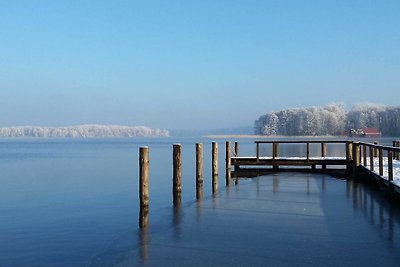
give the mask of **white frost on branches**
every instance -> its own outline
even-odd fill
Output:
[[[33,137],[56,138],[82,138],[105,137],[162,137],[169,136],[169,132],[167,130],[153,129],[143,126],[130,126],[108,125],[77,125],[79,126],[59,127],[50,127],[28,126],[20,126],[16,127],[0,128],[0,137]]]

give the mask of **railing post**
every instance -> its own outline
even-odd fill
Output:
[[[379,162],[379,175],[382,176],[383,176],[383,155],[382,151],[383,151],[381,147],[378,150],[379,154],[378,152]]]
[[[173,205],[178,207],[181,203],[181,194],[182,188],[181,189],[182,168],[182,158],[181,145],[179,144],[174,144],[173,147]]]
[[[235,156],[238,157],[239,155],[239,143],[237,142],[235,142]]]
[[[374,170],[374,150],[372,146],[369,146],[369,150],[370,162],[370,171],[373,172]]]
[[[363,165],[366,166],[367,164],[367,151],[366,146],[367,145],[363,144]]]
[[[389,182],[392,182],[393,180],[393,155],[392,151],[388,151],[388,178]]]
[[[321,157],[324,158],[326,157],[327,149],[327,144],[324,142],[322,142],[321,145]],[[326,170],[326,164],[323,164],[322,166],[322,170]]]
[[[306,144],[307,145],[306,152],[306,156],[308,162],[310,158],[310,144],[308,141]]]
[[[231,143],[230,141],[226,141],[226,185],[228,186],[230,185],[231,171]]]
[[[271,144],[273,145],[273,160],[275,160],[279,155],[279,143],[275,143]],[[273,165],[273,169],[276,170],[280,169],[279,168],[279,166],[277,165]]]
[[[212,192],[215,193],[218,191],[218,143],[216,142],[212,142]]]
[[[353,142],[351,141],[347,141],[346,144],[346,160],[347,166],[347,170],[349,173],[352,167],[351,163],[353,159],[353,150],[352,145],[353,147]]]
[[[354,142],[353,145],[353,178],[355,178],[357,177],[359,173],[360,159],[360,143],[358,142]]]
[[[379,154],[378,148],[374,147],[374,157],[378,157],[378,152]],[[374,142],[374,145],[378,145],[378,142]]]
[[[142,228],[146,227],[148,224],[149,202],[149,183],[148,179],[149,175],[149,147],[140,147],[139,150],[139,196],[140,204],[139,223],[139,227]]]
[[[256,143],[256,161],[258,162],[259,161],[260,151],[260,147],[259,143]]]
[[[203,193],[202,195],[203,181],[203,146],[201,143],[197,143],[196,146],[196,199],[202,199]]]

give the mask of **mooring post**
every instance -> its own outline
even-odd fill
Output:
[[[230,185],[231,171],[231,143],[230,141],[226,141],[226,185],[228,186]]]
[[[196,199],[200,200],[201,198],[202,200],[203,193],[203,189],[202,191],[203,185],[203,146],[201,143],[197,143],[196,146]]]
[[[388,153],[388,174],[389,182],[393,181],[393,155],[392,151],[389,150]]]
[[[396,160],[400,160],[400,152],[395,152],[395,158]],[[396,147],[399,148],[400,146],[400,140],[397,140],[396,143]]]
[[[379,175],[382,176],[383,176],[383,155],[382,151],[383,151],[381,147],[378,149],[379,165]]]
[[[149,147],[140,147],[139,150],[139,196],[140,204],[139,223],[139,227],[142,228],[146,227],[148,225],[149,201],[149,180],[148,182],[149,174]]]
[[[178,207],[181,203],[181,194],[182,188],[181,189],[182,168],[182,151],[181,144],[174,144],[173,147],[173,205]]]
[[[215,193],[218,191],[218,143],[216,142],[212,142],[212,192]]]
[[[353,178],[355,178],[357,177],[359,173],[360,159],[360,143],[358,142],[354,142],[353,145],[353,152],[352,150],[353,156]]]
[[[370,171],[373,172],[374,170],[374,150],[372,146],[369,146],[369,150],[370,162]]]
[[[352,167],[352,163],[351,165],[353,158],[353,142],[351,141],[347,141],[346,144],[346,160],[347,170],[349,173]]]
[[[397,141],[398,142],[399,141],[395,140],[393,142],[393,147],[395,147],[395,149],[398,145]],[[393,153],[393,158],[396,159],[396,152]]]
[[[226,141],[226,148],[225,146],[226,150],[226,169],[231,169],[231,143],[230,141]]]
[[[367,164],[367,149],[365,144],[363,144],[362,148],[363,146],[363,165],[366,166]]]
[[[321,145],[321,157],[324,158],[326,157],[327,149],[327,144],[324,142],[322,142]],[[322,170],[324,170],[325,172],[326,168],[326,164],[322,164]]]

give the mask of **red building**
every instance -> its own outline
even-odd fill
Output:
[[[350,132],[349,136],[352,137],[358,137],[375,138],[379,138],[381,137],[381,133],[378,128],[361,128],[359,129],[351,129]]]

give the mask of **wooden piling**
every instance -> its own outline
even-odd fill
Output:
[[[400,160],[400,152],[396,152],[394,153],[395,157],[393,157],[397,160]],[[397,140],[396,143],[396,147],[399,148],[400,146],[400,140]]]
[[[231,143],[230,141],[226,141],[226,185],[228,186],[230,185],[231,177]]]
[[[216,142],[212,142],[212,192],[215,193],[218,191],[218,143]]]
[[[378,149],[379,165],[379,175],[382,176],[383,176],[383,157],[382,148],[380,148]]]
[[[307,148],[306,146],[306,155],[307,161],[309,161],[310,155],[310,144],[308,141],[306,144]]]
[[[230,141],[226,141],[226,159],[225,157],[226,163],[226,167],[227,171],[229,169],[230,171],[231,167],[231,143]]]
[[[140,147],[139,150],[139,196],[140,204],[139,223],[139,227],[142,228],[146,227],[148,224],[149,202],[149,180],[148,182],[149,174],[149,147]]]
[[[369,146],[369,150],[370,162],[370,171],[373,172],[374,170],[374,150],[372,146]]]
[[[203,185],[203,146],[201,143],[197,143],[196,146],[196,199],[200,200],[201,198],[202,200],[203,193],[203,189],[202,191]]]
[[[181,203],[181,194],[182,188],[181,190],[182,169],[182,149],[180,144],[174,144],[173,147],[173,205],[178,207]]]
[[[356,142],[354,142],[353,145],[352,153],[353,155],[353,178],[357,178],[359,172],[360,160],[360,143]]]
[[[388,176],[389,182],[393,181],[393,155],[392,151],[388,151]]]
[[[321,156],[322,158],[326,157],[327,149],[327,144],[324,142],[322,142],[321,145]],[[322,166],[322,170],[326,170],[326,164],[323,164]]]

